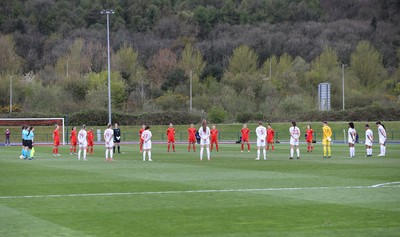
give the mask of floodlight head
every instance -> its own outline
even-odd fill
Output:
[[[103,14],[114,14],[114,10],[110,9],[104,9],[103,11],[102,9],[100,13]]]

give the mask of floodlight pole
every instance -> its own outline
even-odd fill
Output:
[[[13,106],[12,97],[13,97],[12,92],[12,76],[10,76],[10,107],[9,110],[11,115],[12,111],[12,104]]]
[[[190,80],[190,111],[192,111],[192,87],[193,73],[191,69],[190,72],[190,76],[189,74],[190,78],[189,78]]]
[[[107,18],[107,51],[108,69],[108,107],[109,119],[109,123],[111,123],[111,95],[110,76],[110,50],[109,31],[109,16],[110,14],[114,14],[114,10],[109,9],[107,10],[103,10],[102,9],[101,14],[106,14]]]
[[[342,100],[343,106],[342,110],[344,111],[345,109],[345,86],[344,82],[345,78],[344,67],[347,65],[343,64],[342,65]]]

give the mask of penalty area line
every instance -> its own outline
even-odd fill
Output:
[[[137,192],[111,193],[97,193],[75,194],[60,194],[38,195],[9,196],[0,196],[0,199],[20,199],[43,198],[47,198],[70,197],[84,197],[107,196],[117,196],[140,195],[157,195],[180,194],[205,193],[217,193],[240,192],[257,192],[280,191],[296,191],[319,190],[356,189],[366,189],[389,188],[400,188],[400,181],[396,182],[390,182],[367,186],[358,186],[318,187],[304,187],[282,188],[264,188],[242,189],[227,189],[193,190],[171,191],[159,191]]]

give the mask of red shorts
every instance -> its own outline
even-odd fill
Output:
[[[267,143],[273,143],[273,139],[269,139],[268,138]]]
[[[210,142],[211,140],[211,143],[217,143],[217,139],[215,138],[216,139],[211,138]]]
[[[75,140],[73,141],[71,141],[71,145],[76,146],[77,145],[77,141]]]
[[[248,143],[249,142],[249,138],[242,138],[242,142],[247,142]]]
[[[88,141],[88,146],[93,146],[94,142],[93,144],[93,141]]]
[[[195,137],[191,137],[187,140],[191,143],[196,143],[196,138]]]
[[[53,145],[55,146],[59,146],[60,142],[59,139],[58,141],[54,141]]]
[[[168,138],[168,143],[175,143],[175,138]]]

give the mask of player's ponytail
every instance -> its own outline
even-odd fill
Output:
[[[204,119],[202,122],[203,133],[204,132],[206,132],[207,124],[206,120]]]
[[[296,127],[296,123],[297,122],[293,121],[292,122],[293,127]]]

